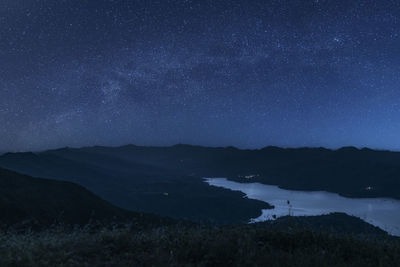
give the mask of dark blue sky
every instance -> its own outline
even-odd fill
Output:
[[[0,151],[35,150],[65,146],[108,145],[120,145],[130,143],[141,145],[165,145],[185,143],[217,146],[232,145],[240,147],[287,146],[314,146],[337,147],[348,145],[400,150],[400,1],[298,0],[285,1],[151,0],[140,1],[130,0],[3,0],[0,4]]]

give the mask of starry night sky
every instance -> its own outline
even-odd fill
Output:
[[[272,145],[289,147],[320,146],[335,148],[348,145],[400,150],[400,2],[385,0],[368,1],[330,0],[247,1],[189,0],[1,0],[0,5],[0,151],[40,150],[64,146],[119,145],[130,143],[141,145],[170,145],[178,143],[256,148]]]

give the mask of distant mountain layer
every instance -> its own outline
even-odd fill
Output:
[[[91,220],[131,219],[140,216],[137,214],[122,210],[101,199],[83,187],[72,183],[38,178],[34,178],[3,169],[0,169],[0,224],[7,225],[24,222],[34,222],[43,225],[59,222],[65,223],[82,224],[88,223]]]
[[[31,177],[0,168],[0,225],[17,225],[24,226],[35,225],[44,226],[54,223],[85,224],[91,221],[99,220],[111,223],[136,222],[135,228],[140,229],[157,226],[172,225],[174,221],[148,214],[142,214],[126,211],[118,208],[99,198],[81,186],[72,183]],[[342,235],[348,234],[367,235],[373,238],[378,237],[388,237],[386,232],[359,219],[339,213],[321,216],[301,217],[282,217],[275,221],[255,224],[259,226],[279,230],[285,230],[292,227],[299,230],[304,229],[334,233]]]
[[[220,222],[244,222],[259,215],[261,208],[269,208],[265,203],[244,198],[242,193],[210,187],[203,182],[202,177],[223,177],[242,182],[258,182],[278,185],[287,189],[310,190],[324,190],[352,197],[390,197],[400,199],[400,153],[348,147],[337,150],[318,148],[285,149],[276,147],[268,147],[258,150],[241,150],[233,147],[217,148],[183,145],[168,147],[142,147],[130,145],[119,147],[89,147],[77,149],[67,148],[46,151],[39,153],[9,153],[0,157],[0,166],[34,176],[70,181],[81,184],[103,198],[121,207],[132,210],[143,211],[182,218]]]
[[[80,184],[87,188],[104,199],[122,208],[134,211],[154,213],[159,215],[204,222],[219,223],[246,223],[251,219],[261,215],[261,209],[270,208],[265,202],[243,198],[244,194],[240,192],[235,192],[225,189],[211,187],[203,182],[203,178],[195,176],[186,170],[175,168],[165,168],[159,158],[154,158],[152,163],[143,162],[130,152],[132,148],[129,147],[107,153],[107,151],[62,149],[40,153],[9,153],[0,157],[0,166],[33,176],[68,181]]]

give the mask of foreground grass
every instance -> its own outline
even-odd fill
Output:
[[[30,232],[18,233],[10,231],[0,233],[0,266],[169,266],[307,266],[400,266],[400,246],[397,241],[389,240],[369,241],[354,237],[342,237],[335,235],[305,230],[275,230],[263,225],[253,225],[222,227],[215,227],[179,225],[162,227],[148,230],[140,230],[131,225],[109,226],[95,226],[91,225],[74,229],[58,226],[42,232]]]

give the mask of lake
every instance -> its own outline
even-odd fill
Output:
[[[277,217],[285,216],[289,214],[293,216],[307,216],[322,215],[337,212],[342,212],[360,218],[365,221],[386,231],[391,235],[400,236],[400,201],[388,198],[349,198],[343,197],[337,194],[323,191],[298,191],[281,189],[277,186],[254,183],[240,183],[231,181],[225,178],[205,178],[205,182],[212,186],[220,187],[236,191],[241,191],[250,199],[260,200],[268,203],[274,206],[274,209],[270,209],[262,210],[262,216],[252,219],[251,222],[259,222],[273,219]]]

